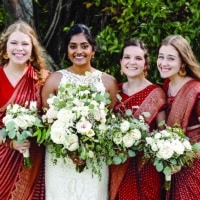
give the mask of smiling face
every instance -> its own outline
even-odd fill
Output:
[[[128,77],[134,77],[138,76],[143,75],[143,72],[146,67],[145,54],[144,50],[142,49],[138,46],[128,46],[124,48],[122,59],[120,60],[121,68],[122,72]]]
[[[26,64],[26,62],[30,59],[32,52],[32,44],[31,39],[28,35],[23,33],[19,31],[14,31],[9,37],[7,43],[7,52],[10,63],[11,62],[15,64],[21,65]]]
[[[71,37],[71,39],[68,45],[68,57],[75,67],[76,66],[90,66],[90,62],[95,53],[92,47],[88,41],[83,33],[79,33],[81,34],[77,34]]]
[[[159,71],[162,78],[171,78],[175,76],[178,76],[178,73],[181,67],[182,63],[181,57],[180,56],[177,50],[171,45],[164,45],[160,47],[158,56],[157,61],[157,66]]]

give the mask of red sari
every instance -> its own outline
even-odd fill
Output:
[[[10,148],[10,143],[8,142],[0,144],[0,199],[5,200],[43,200],[45,195],[44,188],[44,150],[42,147],[38,147],[34,141],[31,142],[30,154],[33,165],[30,169],[23,166],[23,157],[21,153]],[[14,103],[23,104],[27,101],[31,101],[36,100],[40,106],[41,105],[40,92],[40,85],[33,67],[29,66],[26,72],[15,87],[13,87],[7,78],[3,70],[3,67],[0,67],[0,126],[1,128],[3,126],[2,119],[5,115],[6,107],[9,103]]]
[[[189,138],[191,142],[200,142],[200,124],[198,118],[200,115],[200,82],[193,80],[191,80],[183,86],[175,97],[168,97],[168,115],[167,124],[171,126],[175,124],[179,124],[186,132],[186,134]],[[171,189],[167,194],[167,200],[196,200],[200,198],[200,160],[196,160],[191,167],[186,167],[181,169],[181,171],[177,173],[172,176],[172,185]],[[164,88],[167,92],[169,81],[164,82]]]
[[[118,165],[112,165],[110,168],[110,200],[158,200],[162,198],[162,190],[163,178],[160,173],[157,172],[155,168],[152,164],[148,163],[141,167],[140,165],[141,157],[137,156],[136,158],[131,158],[127,160],[124,164]],[[139,116],[144,112],[150,112],[150,117],[144,120],[150,125],[151,129],[155,128],[155,119],[157,115],[163,108],[166,102],[165,95],[163,91],[159,86],[155,85],[150,85],[141,91],[131,96],[129,96],[121,92],[120,94],[122,98],[123,103],[125,104],[127,109],[132,109],[135,117]],[[121,109],[119,104],[116,107],[117,110]],[[118,86],[122,89],[122,83]]]

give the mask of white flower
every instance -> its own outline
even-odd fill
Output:
[[[130,132],[135,140],[140,140],[141,138],[141,133],[139,129],[134,129],[130,131]]]
[[[89,121],[85,120],[81,121],[80,121],[76,123],[76,127],[77,131],[78,132],[82,134],[84,134],[90,130],[92,126],[92,125]]]
[[[146,137],[145,139],[147,144],[152,145],[154,141],[152,137]]]
[[[65,128],[62,122],[61,124],[59,121],[55,121],[52,125],[51,127],[50,136],[52,141],[57,144],[63,144],[65,140],[65,134],[66,136],[65,129]]]
[[[42,118],[44,122],[47,121],[48,123],[52,123],[56,118],[57,120],[57,116],[58,112],[55,108],[51,107],[47,110],[47,111],[45,115],[44,114]]]
[[[26,123],[26,119],[22,116],[17,116],[19,117],[14,119],[16,126],[22,129],[22,130],[26,130],[28,127],[28,123]]]
[[[62,109],[58,111],[57,115],[57,119],[64,122],[69,122],[73,120],[74,116],[73,112],[72,111],[65,108],[62,108]]]
[[[77,135],[75,134],[69,134],[71,135],[67,135],[65,136],[64,147],[70,151],[74,151],[78,149],[79,147],[79,140]]]
[[[133,146],[133,145],[135,141],[135,139],[132,133],[130,132],[129,132],[123,136],[123,142],[125,146],[125,147],[129,148],[129,147]]]
[[[37,108],[37,102],[35,101],[31,101],[30,104],[30,106],[29,106],[31,110],[36,110]]]
[[[166,160],[172,157],[174,153],[173,148],[170,142],[168,141],[166,141],[162,144],[163,145],[159,147],[159,151],[157,153],[157,157],[162,159]]]
[[[122,137],[123,137],[121,132],[116,132],[118,133],[114,133],[113,140],[114,143],[117,144],[121,144],[122,140],[123,141]]]
[[[157,150],[158,152],[158,147],[156,143],[153,143],[151,146],[152,151],[156,152]]]
[[[188,151],[192,150],[192,147],[189,141],[188,140],[184,140],[183,143],[184,147],[188,150],[190,150]]]
[[[126,120],[123,120],[121,124],[120,123],[120,128],[123,133],[127,132],[129,130],[130,126],[130,122]]]
[[[175,152],[179,155],[182,155],[184,152],[185,148],[183,144],[177,139],[175,141],[174,139],[171,143],[172,147],[174,151]]]
[[[161,138],[161,133],[157,132],[154,137],[156,138],[154,139],[158,139]]]
[[[91,137],[95,136],[95,132],[91,129],[89,130],[85,133],[87,135],[85,136]]]
[[[161,137],[169,137],[170,135],[170,134],[167,130],[163,130],[161,132],[160,130],[160,134],[163,136]]]
[[[5,126],[7,126],[8,123],[13,120],[13,116],[14,115],[8,114],[2,119],[4,120],[2,120]]]

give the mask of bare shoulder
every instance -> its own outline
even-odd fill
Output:
[[[47,99],[48,99],[50,94],[57,94],[58,88],[59,85],[62,77],[62,74],[59,72],[53,72],[47,79],[42,89],[41,95],[42,97],[42,101],[44,106],[47,107]]]
[[[102,80],[106,90],[110,95],[112,102],[110,105],[111,108],[114,107],[115,104],[117,100],[116,96],[118,92],[118,87],[116,79],[112,76],[108,74],[103,72],[102,75]]]
[[[62,76],[63,75],[59,72],[53,72],[47,79],[44,85],[44,88],[48,88],[49,87],[53,88],[57,88],[61,80]]]
[[[113,76],[108,74],[104,72],[102,74],[102,80],[106,88],[106,89],[112,87],[112,86],[116,86],[117,85],[117,81],[116,80]]]

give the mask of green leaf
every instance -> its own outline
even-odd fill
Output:
[[[118,156],[115,156],[113,159],[113,164],[118,165],[122,163],[122,159]]]
[[[158,172],[161,172],[163,169],[163,164],[161,162],[157,162],[155,166]]]

